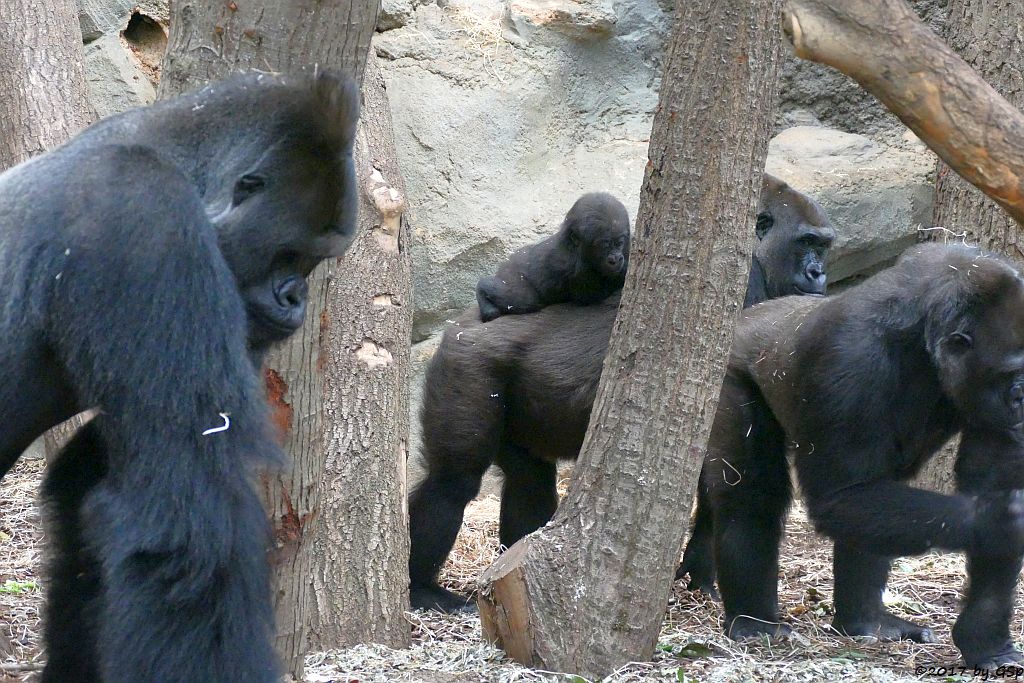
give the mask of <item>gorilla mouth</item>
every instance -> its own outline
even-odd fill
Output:
[[[796,285],[794,285],[793,289],[797,295],[812,296],[816,296],[821,297],[825,296],[824,290],[806,290]]]

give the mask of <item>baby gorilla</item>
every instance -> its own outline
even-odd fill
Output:
[[[486,322],[503,315],[534,312],[554,303],[595,304],[622,288],[627,268],[630,238],[628,213],[620,201],[606,193],[589,193],[580,197],[570,209],[556,234],[538,243],[517,250],[498,269],[496,275],[482,278],[477,284],[477,298],[482,321]]]

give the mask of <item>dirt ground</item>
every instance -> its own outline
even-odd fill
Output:
[[[952,674],[945,668],[958,666],[958,655],[949,638],[963,583],[963,560],[958,556],[932,554],[896,562],[885,599],[896,614],[931,625],[939,636],[940,644],[858,642],[833,635],[826,630],[831,616],[831,575],[829,546],[811,530],[799,508],[789,517],[780,573],[780,604],[798,636],[791,641],[740,645],[722,637],[720,606],[677,585],[671,599],[654,660],[627,665],[604,680],[625,683],[636,681],[667,681],[708,683],[846,681],[889,683],[923,680],[950,681],[982,680],[982,676]],[[577,678],[522,668],[505,660],[501,652],[481,643],[478,618],[419,612],[407,615],[414,634],[412,649],[398,651],[378,646],[362,646],[345,651],[310,654],[304,679],[308,683],[391,681],[459,682],[581,681]],[[41,591],[39,569],[42,541],[35,496],[42,470],[42,461],[23,461],[4,479],[0,493],[0,662],[4,663],[0,681],[31,681],[43,657],[39,645]],[[472,503],[451,560],[444,570],[443,582],[455,591],[473,591],[476,576],[496,555],[497,501],[490,497]],[[1024,626],[1018,613],[1011,628],[1019,645],[1024,639]]]

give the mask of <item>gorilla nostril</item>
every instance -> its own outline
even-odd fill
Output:
[[[290,277],[280,284],[275,293],[278,304],[284,307],[296,308],[304,305],[308,291],[308,286],[303,278],[295,277]]]

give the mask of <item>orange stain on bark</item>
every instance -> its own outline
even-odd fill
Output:
[[[267,399],[271,409],[271,421],[276,426],[280,444],[284,444],[290,432],[293,418],[293,408],[285,399],[288,390],[288,386],[279,373],[272,369],[266,369],[264,374]]]

